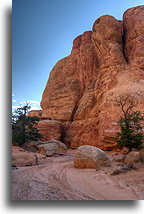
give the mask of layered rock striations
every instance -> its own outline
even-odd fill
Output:
[[[79,36],[74,40],[71,54],[67,57],[59,61],[54,67],[51,72],[43,94],[41,103],[42,111],[42,116],[52,118],[50,119],[61,121],[64,125],[62,133],[62,140],[72,148],[76,148],[82,145],[88,144],[105,149],[112,149],[115,145],[114,135],[118,129],[117,122],[121,113],[115,102],[115,97],[125,93],[135,94],[138,102],[137,108],[144,112],[144,99],[142,95],[144,94],[144,6],[139,6],[137,7],[128,9],[123,16],[123,21],[116,20],[114,17],[107,15],[102,16],[95,21],[92,31],[85,32],[84,34]]]
[[[80,101],[86,89],[87,90],[91,90],[95,84],[95,80],[97,76],[95,52],[93,44],[91,38],[92,32],[85,32],[82,36],[79,36],[74,40],[71,55],[59,61],[54,67],[50,74],[50,76],[45,89],[43,93],[41,104],[43,111],[42,116],[48,116],[53,119],[64,121],[73,121],[76,112]]]

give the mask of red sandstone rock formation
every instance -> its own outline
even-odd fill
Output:
[[[36,127],[39,131],[39,133],[44,137],[40,140],[47,141],[53,139],[60,141],[62,140],[63,124],[61,122],[53,120],[40,120],[36,126]]]
[[[42,116],[49,117],[67,124],[63,132],[63,141],[72,148],[87,144],[97,146],[106,149],[112,149],[115,145],[114,137],[118,128],[117,126],[117,122],[120,116],[120,111],[115,102],[115,98],[120,94],[127,93],[135,93],[138,104],[137,108],[144,112],[144,99],[140,95],[144,94],[144,6],[139,6],[127,10],[124,14],[123,21],[118,21],[113,17],[108,15],[102,16],[95,21],[92,31],[85,32],[83,35],[79,36],[74,40],[71,54],[67,57],[61,60],[56,64],[51,72],[43,94],[41,103],[42,111]]]
[[[74,116],[79,104],[79,102],[83,95],[86,90],[90,90],[95,84],[95,80],[97,76],[96,73],[96,61],[94,47],[91,40],[91,36],[92,32],[85,32],[82,36],[79,36],[74,40],[71,55],[59,61],[55,66],[51,72],[50,76],[43,94],[41,104],[43,111],[42,115],[47,116],[53,119],[64,121],[73,121]]]
[[[31,110],[28,114],[28,116],[33,117],[33,116],[40,117],[42,114],[42,110]]]
[[[16,167],[18,167],[31,166],[36,165],[44,159],[46,158],[46,155],[43,155],[36,152],[37,153],[30,152],[17,146],[12,146],[12,165]]]

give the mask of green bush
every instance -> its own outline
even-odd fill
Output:
[[[131,148],[135,148],[140,149],[142,144],[143,134],[144,133],[139,132],[141,133],[137,133],[133,130],[129,128],[124,127],[126,126],[121,126],[121,128],[120,133],[119,131],[116,137],[116,140],[118,144],[118,148],[122,148],[125,147],[129,149],[130,152],[133,149]]]

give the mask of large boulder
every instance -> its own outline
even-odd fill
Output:
[[[26,143],[23,147],[24,149],[28,151],[35,152],[37,151],[37,147],[40,145],[44,144],[46,142],[43,142],[39,140],[37,141],[30,141]]]
[[[46,156],[38,153],[35,153],[29,152],[19,147],[13,147],[12,150],[12,166],[19,167],[30,166],[37,165],[39,162],[40,161],[43,159],[45,159]]]
[[[128,164],[133,163],[139,161],[141,157],[139,152],[135,151],[130,151],[132,152],[129,152],[126,156],[124,160],[124,163]]]
[[[108,157],[107,156],[104,151],[103,151],[98,148],[92,146],[86,145],[79,147],[76,151],[74,155],[74,167],[77,168],[98,168],[106,166],[110,166],[110,161]]]
[[[56,154],[61,155],[65,154],[67,152],[67,148],[65,144],[59,141],[55,140],[51,140],[46,143],[41,145],[40,145],[37,147],[40,153],[45,154],[47,155],[45,156],[52,156]]]

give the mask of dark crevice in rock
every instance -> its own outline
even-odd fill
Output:
[[[78,108],[78,102],[77,102],[74,107],[71,114],[70,118],[70,122],[73,122],[73,119],[76,112]]]
[[[125,50],[125,46],[126,40],[125,42],[126,38],[125,40],[126,33],[125,28],[123,23],[123,28],[122,41],[122,47],[123,55],[125,59],[126,63],[128,63],[128,56],[127,58]]]
[[[69,142],[65,142],[66,133],[69,127],[69,124],[65,125],[64,125],[62,130],[61,141],[62,142],[68,147],[66,148],[70,148],[70,143]]]

